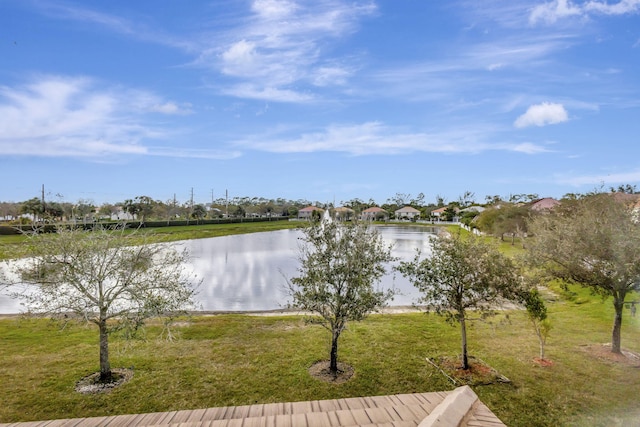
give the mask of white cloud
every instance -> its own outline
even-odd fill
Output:
[[[248,42],[245,40],[241,40],[230,46],[226,51],[222,53],[222,57],[224,65],[223,72],[232,75],[245,75],[250,73],[255,66],[256,56],[255,43]]]
[[[517,118],[513,125],[517,128],[522,128],[532,126],[542,126],[564,122],[568,120],[568,114],[563,105],[561,104],[544,102],[543,103],[530,106],[524,114]]]
[[[236,97],[261,100],[294,103],[303,103],[313,101],[314,97],[310,94],[295,91],[286,89],[280,89],[276,87],[262,87],[249,84],[239,84],[222,89],[222,93]]]
[[[298,136],[280,138],[269,135],[261,135],[236,142],[236,145],[256,150],[279,153],[340,152],[358,156],[363,155],[398,155],[418,152],[474,154],[490,150],[513,151],[528,154],[533,154],[549,151],[544,148],[531,143],[521,144],[489,144],[479,138],[477,129],[470,131],[460,130],[437,133],[428,133],[420,132],[410,133],[394,128],[386,126],[379,122],[367,122],[362,124],[348,125],[330,125],[325,129],[315,132],[302,134]]]
[[[536,154],[543,153],[552,151],[542,146],[531,143],[521,143],[509,147],[510,151],[520,152],[526,154]]]
[[[350,70],[337,66],[327,66],[325,67],[318,67],[315,71],[315,73],[312,79],[312,83],[316,86],[322,87],[334,85],[342,85],[346,84],[348,79],[352,74]]]
[[[150,106],[150,111],[171,115],[183,115],[192,113],[191,106],[190,104],[184,104],[182,107],[173,102],[167,102],[155,104]]]
[[[595,13],[607,15],[620,15],[640,12],[640,0],[621,0],[616,3],[611,3],[604,1],[591,0],[582,4],[575,3],[570,0],[554,0],[537,6],[532,9],[529,17],[530,24],[536,24],[540,22],[552,24],[563,18],[574,16],[587,17]]]
[[[535,24],[541,21],[550,24],[555,22],[559,19],[571,16],[581,16],[584,12],[580,7],[575,5],[569,0],[555,0],[550,2],[539,5],[533,8],[530,15],[529,20],[531,24]]]
[[[182,114],[186,110],[171,102],[163,102],[159,97],[144,91],[100,87],[92,79],[81,77],[42,76],[21,87],[0,86],[0,155],[55,157],[72,157],[102,160],[107,156],[130,155],[163,155],[169,148],[153,149],[143,144],[147,140],[162,139],[168,134],[167,130],[148,124],[144,114],[158,112],[168,114]],[[213,152],[179,150],[182,156],[201,157],[206,154],[211,157],[229,156]]]
[[[255,0],[250,9],[265,19],[282,19],[291,15],[298,8],[296,4],[290,1],[282,0]]]
[[[640,0],[622,0],[617,3],[611,4],[601,1],[590,1],[585,4],[584,9],[588,11],[594,11],[608,15],[619,15],[631,13],[637,13],[640,9]]]
[[[35,2],[33,3],[41,13],[55,18],[80,22],[102,27],[114,32],[139,40],[173,47],[191,51],[196,50],[196,44],[192,41],[187,39],[175,37],[148,27],[141,23],[143,19],[134,21],[115,15],[74,5],[65,4],[61,2],[51,1],[45,2]]]
[[[568,176],[565,174],[559,175],[561,174],[556,175],[556,181],[561,184],[576,186],[592,185],[597,186],[603,185],[606,186],[631,183],[640,181],[640,171],[634,171],[630,172],[626,172],[603,174]]]
[[[306,102],[314,97],[304,93],[299,87],[343,85],[351,74],[351,67],[334,65],[338,62],[327,57],[331,43],[355,30],[357,23],[364,17],[372,14],[377,9],[373,3],[365,2],[346,3],[339,0],[328,0],[304,3],[287,0],[254,0],[251,6],[251,14],[244,19],[244,24],[225,33],[203,49],[196,64],[209,67],[232,79],[232,89],[225,92],[234,96],[256,98],[255,93],[261,94],[258,98],[282,102]],[[250,92],[238,88],[253,88]],[[270,93],[276,97],[269,98]]]

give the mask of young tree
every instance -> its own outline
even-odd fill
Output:
[[[537,289],[532,287],[531,289],[523,293],[523,302],[526,308],[527,316],[530,321],[539,340],[539,355],[540,360],[545,360],[545,345],[551,329],[551,324],[547,318],[547,309]]]
[[[530,245],[530,259],[533,264],[541,267],[550,277],[561,279],[567,283],[575,283],[589,288],[594,292],[606,297],[612,296],[615,313],[612,334],[612,352],[621,353],[621,333],[623,308],[626,295],[630,292],[640,290],[640,224],[632,207],[610,194],[600,193],[564,200],[549,213],[533,218],[529,225],[529,232],[534,236]]]
[[[439,315],[443,315],[450,324],[458,323],[461,329],[462,369],[469,369],[468,359],[466,325],[471,310],[484,318],[492,314],[502,299],[516,299],[519,294],[521,282],[518,270],[512,260],[501,254],[494,246],[472,235],[466,236],[454,235],[432,238],[432,254],[423,260],[418,253],[413,261],[400,263],[398,270],[409,279],[422,294],[417,302],[425,307],[427,311],[434,311]]]
[[[324,221],[304,229],[303,244],[300,248],[300,258],[299,276],[290,279],[289,290],[292,300],[291,307],[317,314],[319,318],[311,318],[310,321],[319,323],[331,333],[330,370],[334,376],[338,374],[338,341],[348,322],[363,320],[368,314],[381,308],[393,297],[395,291],[376,289],[375,285],[385,273],[385,264],[393,260],[390,247],[385,245],[382,239],[375,230],[358,223],[344,223]]]
[[[37,234],[31,238],[31,256],[15,268],[19,282],[13,296],[23,300],[29,312],[64,318],[74,318],[95,324],[99,332],[100,380],[108,383],[111,378],[111,368],[109,358],[109,337],[112,332],[126,328],[138,328],[148,317],[168,315],[181,312],[192,305],[194,292],[192,278],[184,269],[185,253],[179,252],[164,245],[146,244],[144,236],[100,229],[93,231],[60,229],[54,234]]]

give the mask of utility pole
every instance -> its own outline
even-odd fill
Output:
[[[193,212],[193,208],[194,202],[193,200],[194,196],[193,187],[191,187],[190,198],[189,205],[189,209],[187,221],[187,224],[189,224],[190,219],[192,216]]]
[[[46,209],[45,200],[45,188],[44,184],[42,184],[41,197],[42,215],[42,217],[44,217]]]
[[[225,190],[225,214],[228,219],[228,190]]]

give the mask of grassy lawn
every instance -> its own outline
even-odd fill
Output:
[[[171,343],[163,339],[160,325],[149,324],[142,339],[128,340],[115,335],[110,342],[112,367],[134,368],[134,379],[108,394],[87,396],[76,393],[73,386],[81,378],[98,370],[98,336],[95,327],[75,324],[64,327],[44,319],[0,318],[0,423],[7,422],[177,410],[219,406],[447,390],[455,387],[425,359],[459,354],[459,329],[448,325],[436,315],[414,314],[375,315],[360,323],[352,323],[341,339],[340,360],[355,367],[355,377],[341,385],[327,384],[311,377],[306,370],[316,361],[328,358],[328,333],[320,327],[306,324],[301,317],[232,315],[198,316],[184,320],[175,330],[179,338]],[[508,426],[601,426],[632,425],[640,419],[637,397],[640,393],[640,369],[596,358],[586,351],[587,346],[610,342],[613,313],[611,301],[590,295],[586,289],[574,287],[567,293],[552,284],[548,313],[553,326],[545,353],[555,364],[540,368],[532,359],[538,355],[538,342],[522,311],[512,311],[484,323],[473,323],[469,330],[469,352],[509,378],[512,382],[473,387],[477,394]],[[164,241],[266,231],[300,226],[295,222],[268,222],[164,228],[153,230],[159,240]],[[624,310],[622,347],[640,353],[640,316],[633,318]],[[16,257],[16,249],[25,246],[21,236],[1,236],[0,249]],[[501,248],[510,254],[521,251],[521,244],[501,243]]]
[[[11,318],[0,319],[0,374],[3,386],[0,390],[0,422],[176,410],[217,406],[446,390],[455,386],[425,361],[426,357],[458,354],[459,332],[435,315],[415,314],[374,315],[364,322],[352,324],[341,340],[340,359],[355,366],[355,377],[345,384],[331,385],[312,378],[306,371],[315,361],[328,357],[328,335],[320,326],[307,325],[299,316],[263,317],[239,315],[198,316],[188,320],[177,329],[180,338],[173,342],[161,340],[159,326],[149,325],[145,339],[130,341],[115,337],[111,340],[112,367],[134,367],[135,374],[130,382],[108,394],[88,396],[73,391],[76,380],[97,370],[98,360],[97,332],[93,327],[81,325],[68,326],[64,329],[46,320]],[[473,387],[481,399],[509,426],[617,425],[615,416],[640,416],[637,399],[640,389],[640,370],[596,359],[584,351],[585,345],[609,342],[613,312],[610,302],[604,302],[580,289],[575,289],[571,301],[560,299],[550,305],[550,317],[554,326],[546,351],[554,366],[542,368],[531,361],[537,354],[537,341],[522,312],[509,312],[510,322],[475,323],[469,332],[470,354],[482,359],[513,382]],[[623,347],[640,352],[640,322],[625,311]]]
[[[288,229],[303,226],[305,222],[287,221],[267,221],[263,222],[252,222],[240,223],[196,225],[150,228],[141,229],[139,232],[153,234],[153,241],[160,242],[167,242],[194,239],[215,237],[239,234],[273,231],[283,229]],[[24,235],[0,235],[0,260],[5,259],[18,258],[27,255],[27,249],[28,237]]]

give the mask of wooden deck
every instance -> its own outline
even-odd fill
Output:
[[[298,402],[262,404],[128,415],[28,422],[24,423],[0,424],[0,427],[85,427],[92,426],[125,427],[129,426],[216,427],[334,427],[357,426],[419,427],[438,426],[497,427],[504,425],[477,397],[469,387],[461,387],[451,392],[442,392],[407,394]]]

